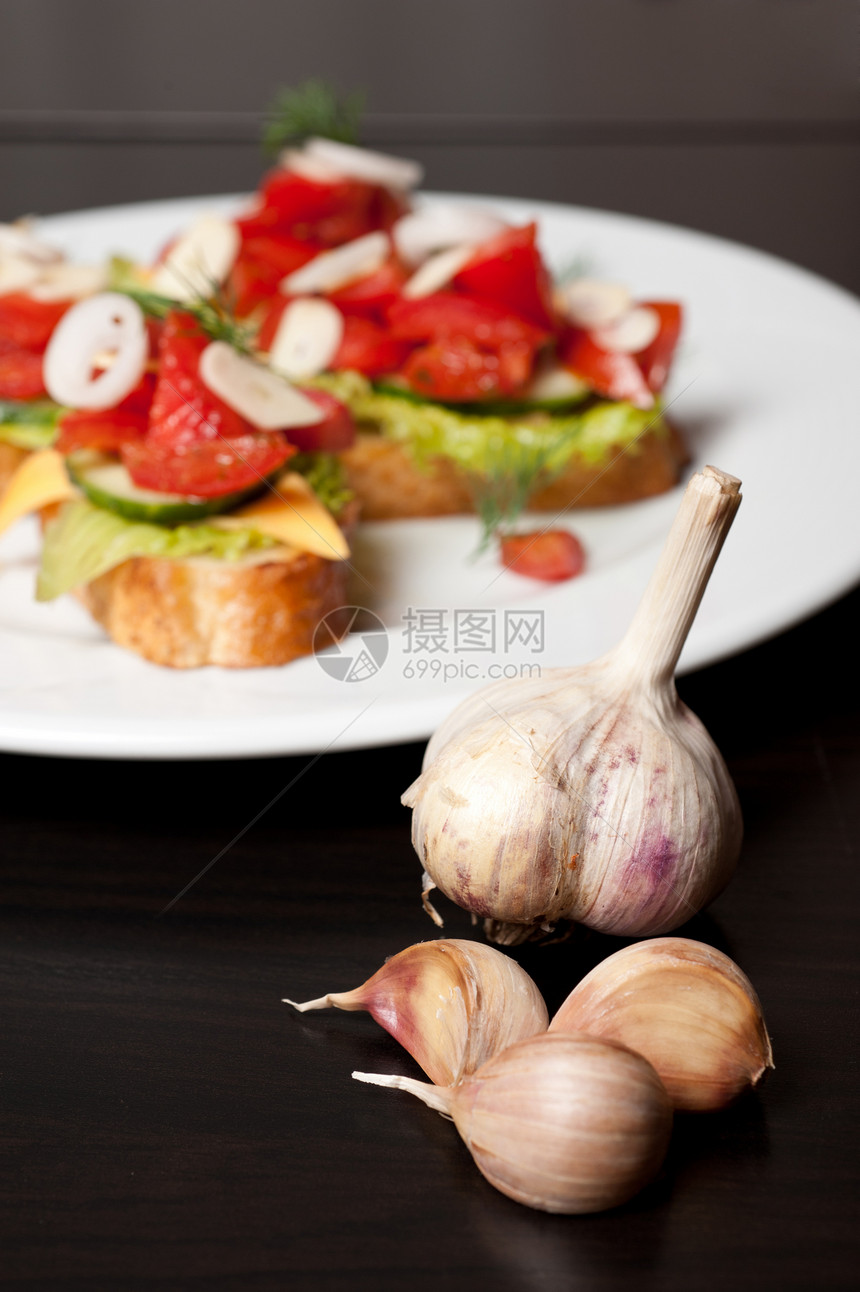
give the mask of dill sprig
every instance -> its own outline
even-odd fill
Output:
[[[510,531],[525,508],[529,497],[537,486],[549,484],[565,467],[569,459],[571,445],[578,435],[579,424],[569,424],[550,439],[539,443],[518,440],[506,442],[489,460],[480,474],[470,473],[470,485],[482,530],[482,536],[476,554],[483,552],[494,539]]]
[[[313,135],[351,144],[357,143],[361,115],[364,108],[365,96],[361,91],[341,96],[330,86],[321,80],[311,79],[296,87],[281,90],[271,105],[262,139],[264,151],[270,155],[276,155],[282,148],[300,145]]]
[[[254,354],[253,342],[256,331],[251,327],[236,320],[232,305],[221,287],[215,283],[210,297],[199,296],[186,301],[180,301],[149,291],[145,287],[129,284],[117,285],[116,290],[136,301],[145,314],[162,320],[171,309],[192,315],[209,339],[225,341],[242,354]]]

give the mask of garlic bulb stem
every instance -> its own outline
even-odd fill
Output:
[[[715,564],[741,501],[740,480],[711,466],[707,466],[690,480],[653,574],[626,634],[612,654],[613,663],[628,685],[638,680],[640,685],[651,686],[671,679]]]
[[[414,1095],[434,1110],[450,1117],[451,1092],[449,1088],[437,1086],[411,1078],[392,1074],[381,1074],[352,1071],[352,1079],[365,1083],[395,1089],[403,1090]]]

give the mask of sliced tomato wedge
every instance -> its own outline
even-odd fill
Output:
[[[554,328],[555,314],[552,303],[550,278],[536,243],[537,225],[532,223],[521,228],[510,229],[477,246],[473,257],[453,279],[454,285],[473,296],[507,307],[541,328]]]
[[[598,394],[613,400],[626,400],[641,408],[651,408],[654,403],[654,398],[637,358],[631,354],[603,350],[595,344],[588,332],[578,329],[572,329],[560,348],[560,362],[587,383]]]
[[[386,329],[369,318],[347,315],[344,320],[344,331],[340,346],[330,364],[332,370],[354,370],[371,377],[394,372],[405,362],[411,348],[409,344],[392,337]]]
[[[117,452],[122,444],[143,439],[148,430],[149,414],[156,382],[154,374],[146,373],[138,385],[116,408],[104,410],[76,410],[65,414],[58,423],[59,432],[55,446],[61,453],[70,453],[78,449],[87,448],[102,452]]]
[[[230,440],[206,440],[185,444],[178,452],[173,446],[148,437],[141,441],[124,443],[120,447],[120,454],[135,484],[141,487],[188,497],[215,497],[253,486],[283,465],[296,451],[283,434],[252,431]]]
[[[532,373],[534,349],[528,342],[510,342],[495,350],[485,349],[466,337],[454,336],[415,350],[400,370],[412,390],[430,399],[451,402],[467,402],[514,396],[526,386]]]
[[[349,448],[355,442],[356,434],[355,423],[349,408],[326,391],[302,387],[302,392],[325,413],[324,421],[304,427],[291,427],[284,433],[296,448],[305,452],[323,451],[330,452],[339,452]]]
[[[271,347],[283,314],[288,304],[294,298],[282,293],[278,293],[269,300],[266,304],[257,336],[256,344],[261,351],[268,352]]]
[[[0,339],[0,398],[16,400],[26,400],[46,394],[42,373],[42,355]]]
[[[176,449],[207,440],[233,439],[253,431],[251,425],[205,386],[198,374],[199,359],[210,339],[202,333],[194,317],[181,311],[171,311],[167,316],[161,338],[159,371],[150,413],[150,439],[159,441]]]
[[[676,302],[656,302],[651,301],[642,303],[657,313],[660,319],[660,330],[654,341],[635,356],[651,392],[659,393],[666,384],[681,330],[683,314],[682,306]]]
[[[565,530],[550,530],[509,536],[501,540],[501,560],[504,565],[519,574],[546,581],[561,581],[575,577],[583,571],[585,564],[585,554],[582,545],[574,535]]]
[[[231,273],[229,283],[235,302],[235,311],[240,317],[250,313],[256,306],[276,293],[282,279],[312,259],[322,248],[316,244],[286,236],[258,236],[245,239]]]
[[[389,261],[373,273],[331,293],[328,298],[346,315],[369,316],[380,323],[385,315],[399,298],[401,290],[409,275],[405,269],[395,261]]]
[[[508,342],[528,342],[534,350],[549,338],[550,333],[505,307],[494,302],[446,291],[413,300],[399,300],[390,309],[388,315],[392,336],[415,342],[433,341],[455,337],[463,337],[485,347],[497,347]]]
[[[281,232],[302,239],[314,240],[330,247],[359,236],[373,227],[375,187],[359,180],[343,179],[328,183],[313,181],[283,168],[275,168],[264,177],[259,190],[258,208],[236,222],[244,238]]]
[[[59,320],[74,302],[70,301],[43,302],[35,300],[24,293],[7,293],[0,296],[0,336],[25,349],[40,353],[44,351]]]

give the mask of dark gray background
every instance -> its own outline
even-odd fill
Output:
[[[259,129],[262,110],[278,87],[318,74],[346,89],[364,87],[369,100],[364,142],[419,157],[427,166],[427,187],[552,199],[620,210],[686,224],[758,245],[860,290],[860,5],[854,0],[569,0],[302,0],[148,0],[0,0],[0,219],[132,200],[251,188],[260,174]]]

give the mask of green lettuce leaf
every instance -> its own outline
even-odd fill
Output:
[[[302,474],[322,504],[335,516],[339,515],[346,503],[354,497],[353,491],[348,487],[345,470],[339,457],[332,453],[319,451],[298,453],[288,461],[288,468]]]
[[[204,523],[168,527],[126,520],[83,500],[68,503],[46,530],[36,593],[37,600],[47,601],[89,582],[132,557],[144,556],[180,559],[196,556],[208,556],[226,560],[237,560],[253,552],[277,546],[276,540],[251,528],[226,530]]]
[[[0,400],[0,440],[24,449],[35,450],[51,447],[56,437],[59,418],[68,410],[50,401],[18,401]]]

